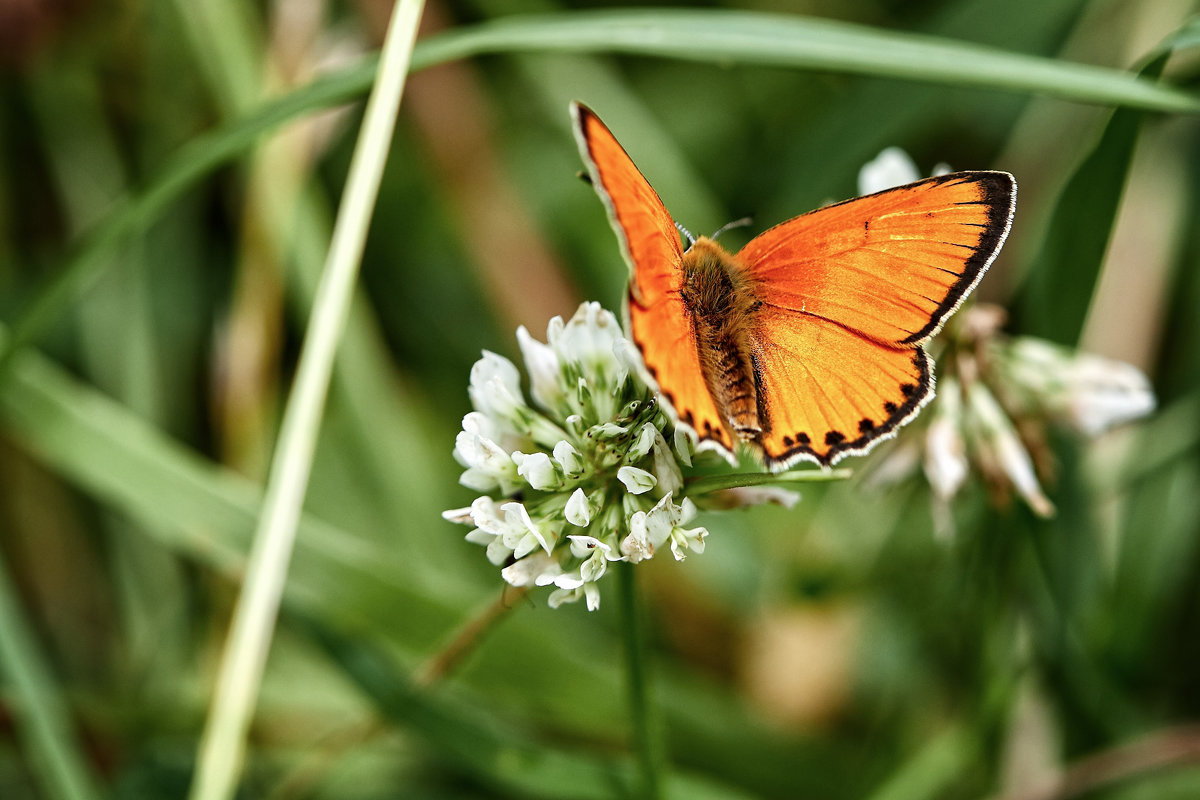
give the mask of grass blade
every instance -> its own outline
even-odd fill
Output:
[[[451,31],[426,39],[414,51],[411,68],[418,70],[456,59],[503,52],[626,53],[723,64],[742,63],[865,74],[954,85],[1048,94],[1068,100],[1183,113],[1200,113],[1200,97],[1123,71],[1013,53],[947,39],[884,30],[828,20],[750,12],[715,11],[643,10],[516,16]],[[13,351],[28,343],[104,268],[105,259],[124,238],[154,220],[171,202],[218,167],[249,150],[263,133],[296,117],[360,97],[370,85],[378,62],[372,58],[268,103],[246,117],[190,142],[171,160],[145,192],[129,198],[90,234],[13,324],[10,338],[0,346],[0,380]]]
[[[7,678],[19,721],[17,732],[24,739],[30,752],[32,769],[46,796],[55,800],[91,800],[100,796],[82,754],[74,745],[76,739],[65,704],[54,683],[50,666],[37,645],[33,633],[19,609],[17,594],[10,577],[8,566],[0,554],[0,670]]]
[[[1059,198],[1042,246],[1028,271],[1028,285],[1024,305],[1029,318],[1023,322],[1026,332],[1069,346],[1077,345],[1101,271],[1145,113],[1132,108],[1120,108],[1113,112],[1094,148],[1074,172]],[[1145,71],[1157,75],[1165,64],[1166,56],[1160,56]]]
[[[1060,195],[1040,250],[1029,269],[1023,301],[1025,331],[1065,345],[1076,345],[1083,328],[1112,234],[1124,189],[1146,112],[1135,108],[1119,108],[1113,112],[1094,147],[1076,169]],[[1194,47],[1200,32],[1200,24],[1194,21],[1178,32],[1153,53],[1138,74],[1148,78],[1158,78],[1174,50]]]
[[[232,796],[243,759],[246,732],[254,709],[285,582],[338,342],[346,320],[374,202],[377,195],[403,89],[423,3],[419,0],[406,0],[395,5],[379,68],[378,82],[368,102],[322,280],[319,286],[293,390],[287,406],[267,488],[264,510],[255,538],[246,579],[235,612],[226,652],[222,660],[213,705],[201,745],[197,775],[190,795],[197,800],[218,800]]]
[[[580,800],[629,797],[638,773],[632,758],[568,750],[532,741],[513,731],[486,722],[477,715],[412,687],[405,673],[380,650],[341,635],[313,620],[294,618],[338,665],[346,675],[368,696],[379,713],[390,722],[420,735],[441,757],[512,796]],[[693,774],[673,773],[668,798],[736,798],[745,796],[734,788]]]
[[[750,12],[710,10],[645,9],[509,17],[453,31],[426,41],[413,60],[415,67],[483,54],[518,51],[561,52],[613,52],[712,63],[770,65],[925,81],[939,84],[1038,93],[1076,101],[1182,113],[1200,113],[1200,97],[1132,73],[1016,53],[969,43],[818,18]]]

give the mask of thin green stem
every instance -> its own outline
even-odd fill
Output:
[[[256,702],[289,565],[338,342],[346,320],[372,210],[376,198],[411,57],[423,0],[401,0],[394,10],[383,49],[377,81],[367,105],[323,275],[314,300],[314,306],[270,472],[263,513],[256,531],[243,589],[235,610],[227,647],[219,670],[212,708],[201,745],[196,776],[190,795],[194,800],[223,800],[234,793],[244,755],[245,737]]]
[[[629,704],[636,760],[640,771],[641,785],[639,795],[646,800],[657,800],[662,797],[663,771],[665,759],[665,746],[661,736],[662,729],[651,694],[646,637],[634,566],[627,563],[615,564],[626,659]]]
[[[684,494],[694,496],[727,489],[755,486],[783,484],[839,481],[848,479],[853,473],[848,469],[813,469],[790,471],[776,474],[764,472],[754,473],[735,473],[700,477],[686,481]]]
[[[65,704],[51,676],[51,669],[20,609],[19,602],[6,565],[0,556],[0,671],[10,688],[12,704],[18,719],[17,731],[26,749],[32,773],[46,797],[55,800],[90,800],[100,797],[83,755],[75,745],[77,740]]]

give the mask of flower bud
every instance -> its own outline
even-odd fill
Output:
[[[656,478],[650,473],[640,468],[624,466],[618,470],[617,477],[631,494],[642,494],[654,488],[657,483]]]

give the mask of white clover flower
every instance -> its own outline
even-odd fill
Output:
[[[527,481],[532,488],[540,490],[553,490],[563,487],[563,478],[548,454],[541,452],[526,454],[517,451],[512,454],[511,459],[516,466],[518,474]]]
[[[600,606],[599,585],[612,561],[644,561],[666,545],[678,560],[690,552],[703,553],[707,529],[684,527],[697,513],[690,498],[677,502],[684,485],[680,462],[688,466],[696,443],[671,426],[649,387],[639,377],[636,350],[625,340],[615,317],[595,303],[584,303],[568,322],[556,317],[548,326],[546,343],[536,341],[523,327],[516,333],[528,375],[532,403],[526,403],[515,364],[487,351],[471,371],[469,394],[474,410],[466,416],[455,444],[455,457],[465,469],[459,482],[484,494],[467,507],[444,512],[446,520],[475,526],[466,539],[486,547],[487,556],[509,584],[523,587],[554,586],[547,603],[552,607],[583,599],[590,611]]]
[[[678,494],[683,486],[682,472],[675,455],[667,444],[665,439],[656,428],[653,432],[654,438],[652,453],[653,461],[652,472],[655,478],[657,490],[665,494]]]
[[[599,608],[600,602],[599,590],[595,583],[585,583],[578,587],[570,589],[559,588],[549,595],[548,603],[551,608],[557,608],[563,604],[577,601],[580,597],[585,598],[587,609],[593,611]]]
[[[1118,424],[1144,416],[1154,410],[1156,403],[1148,378],[1133,365],[1086,353],[1081,353],[1032,337],[1015,337],[1004,345],[994,348],[993,355],[1007,372],[1015,389],[1010,400],[1021,411],[1040,411],[1087,436],[1095,436]]]
[[[979,433],[980,455],[991,463],[992,469],[1006,475],[1014,488],[1038,515],[1048,517],[1054,515],[1054,506],[1045,495],[1037,478],[1032,460],[1010,420],[992,394],[982,383],[974,383],[968,391],[968,402]]]
[[[999,489],[1011,488],[1040,516],[1052,516],[1054,508],[1041,484],[1053,462],[1044,446],[1046,425],[1056,422],[1085,437],[1094,437],[1116,425],[1151,413],[1156,400],[1146,375],[1131,365],[1083,353],[1034,337],[1006,337],[999,332],[1004,313],[993,306],[981,305],[968,310],[945,333],[947,349],[937,395],[931,405],[919,447],[898,446],[875,473],[878,483],[895,482],[913,471],[919,457],[936,502],[940,529],[950,527],[946,504],[960,491],[973,467]]]
[[[462,431],[457,435],[454,456],[461,465],[467,468],[460,478],[460,484],[479,491],[490,491],[497,488],[506,493],[511,492],[518,484],[517,467],[506,450],[494,440],[500,438],[500,433],[489,418],[478,412],[473,412],[464,417]]]
[[[963,408],[960,382],[955,375],[943,377],[938,390],[938,401],[933,408],[933,417],[925,434],[924,472],[936,497],[944,502],[954,497],[970,475],[962,429]]]
[[[560,407],[564,398],[564,393],[558,379],[560,368],[559,360],[553,348],[533,338],[523,325],[517,329],[518,343],[530,377],[530,393],[535,402],[544,410],[553,411]]]
[[[562,567],[556,559],[545,553],[537,553],[530,557],[521,558],[501,571],[502,577],[511,585],[519,587],[545,586],[554,583],[557,578],[562,575]]]
[[[689,529],[683,528],[682,524],[694,518],[697,512],[694,504],[689,498],[685,498],[679,509],[677,519],[670,532],[671,549],[676,560],[683,560],[689,550],[698,554],[703,554],[705,547],[705,538],[709,532],[703,527]]]
[[[666,495],[648,511],[637,511],[631,515],[628,535],[621,541],[620,551],[629,561],[636,563],[653,557],[656,551],[669,541],[676,560],[683,560],[688,550],[702,554],[707,531],[703,528],[686,529],[681,526],[695,517],[696,507],[688,497],[679,506],[673,502],[671,495]]]
[[[573,556],[581,560],[578,571],[580,586],[584,583],[597,581],[605,573],[608,562],[623,560],[618,548],[606,542],[591,536],[572,535],[568,537],[571,542],[570,549]],[[574,588],[563,585],[559,582],[561,588]]]
[[[1036,447],[1044,423],[1058,422],[1087,437],[1095,436],[1113,426],[1147,415],[1155,408],[1155,398],[1147,377],[1131,365],[1083,353],[1031,337],[1003,337],[999,332],[1006,316],[1000,307],[978,304],[954,316],[941,338],[947,341],[947,354],[939,359],[939,389],[921,423],[926,429],[918,444],[910,438],[900,442],[876,465],[872,481],[878,484],[897,482],[922,467],[933,494],[935,521],[942,532],[952,529],[948,505],[969,478],[972,465],[996,487],[1013,489],[1039,516],[1051,516],[1055,511],[1039,480],[1039,467],[1047,466],[1030,454],[1047,455]],[[859,174],[859,194],[871,194],[921,179],[914,161],[900,148],[890,147],[862,167]],[[947,164],[936,165],[932,175],[949,173]],[[1021,434],[1033,432],[1029,442]]]
[[[483,357],[472,367],[468,392],[473,406],[484,418],[506,426],[512,430],[518,430],[517,411],[524,405],[518,369],[508,359],[489,351],[483,351]]]
[[[564,509],[564,514],[568,522],[577,527],[587,527],[590,523],[594,511],[591,502],[582,488],[577,488],[568,499]]]
[[[577,479],[584,474],[584,464],[580,452],[573,447],[570,442],[563,440],[556,444],[553,450],[553,456],[561,467],[565,476],[570,479]]]
[[[658,481],[653,474],[643,469],[623,465],[617,472],[617,477],[631,494],[642,494],[654,488]]]

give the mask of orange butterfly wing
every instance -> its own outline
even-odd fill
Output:
[[[818,209],[771,228],[748,243],[737,255],[763,288],[771,305],[831,320],[884,343],[914,345],[929,340],[981,278],[1007,236],[1015,202],[1015,181],[1007,172],[956,172]]]
[[[753,281],[761,303],[754,332],[758,378],[767,424],[759,443],[769,464],[777,470],[805,457],[828,466],[844,455],[863,452],[907,422],[933,394],[933,366],[919,345],[932,337],[984,274],[1008,234],[1015,201],[1015,181],[1003,172],[963,172],[938,177],[826,207],[778,225],[748,243],[737,256]]]
[[[630,333],[641,352],[647,368],[680,421],[696,430],[701,439],[712,441],[730,455],[734,446],[706,385],[700,363],[693,320],[684,307],[680,294],[682,275],[679,264],[683,252],[676,226],[660,199],[606,126],[585,106],[573,102],[571,109],[577,142],[595,188],[604,203],[631,272],[627,309]]]
[[[755,361],[761,376],[761,403],[768,421],[758,442],[771,469],[780,470],[804,458],[828,466],[846,455],[864,453],[878,440],[889,436],[912,417],[932,396],[933,366],[922,348],[890,348],[844,327],[818,318],[766,306],[755,335],[758,343]]]

